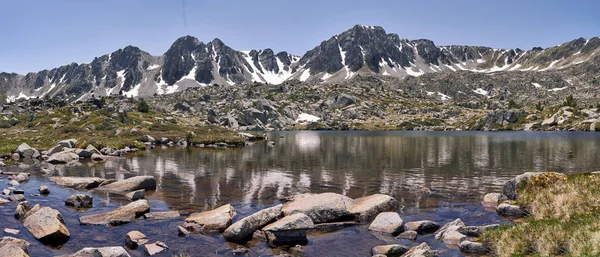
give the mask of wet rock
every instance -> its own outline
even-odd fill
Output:
[[[72,255],[69,256],[71,257],[104,257],[130,257],[130,256],[124,248],[119,246],[114,246],[116,247],[111,247],[89,248],[84,248],[81,250]]]
[[[63,151],[63,152],[56,153],[50,156],[47,161],[48,163],[57,164],[65,164],[74,161],[78,161],[79,157],[76,153],[72,152]]]
[[[149,241],[146,236],[142,233],[138,231],[131,231],[126,234],[125,239],[126,244],[129,248],[133,249],[137,249],[138,247],[143,245],[149,242]]]
[[[95,190],[116,193],[121,193],[134,191],[139,190],[156,190],[156,179],[151,176],[137,176],[133,177],[123,180],[118,181],[98,188]]]
[[[141,189],[143,190],[138,190],[128,193],[125,195],[127,199],[131,200],[129,201],[134,201],[142,199],[146,198],[145,197],[145,190]]]
[[[372,254],[373,256],[377,255],[392,256],[401,256],[410,250],[409,249],[409,248],[405,246],[398,244],[390,244],[392,245],[387,245],[377,246],[372,249]]]
[[[502,192],[505,196],[506,195],[509,200],[516,200],[518,197],[518,189],[528,183],[532,177],[539,175],[546,174],[543,172],[526,172],[526,173],[519,175],[505,183],[503,187]],[[557,176],[560,177],[564,177],[567,175],[557,173],[553,173]]]
[[[70,233],[64,224],[64,220],[62,214],[58,211],[49,207],[44,207],[25,219],[23,225],[36,239],[43,243],[53,245],[60,245],[65,243],[70,237]]]
[[[83,216],[79,218],[79,220],[81,225],[111,225],[115,226],[125,224],[131,222],[146,213],[150,211],[150,204],[145,200],[140,200],[133,202],[109,212],[91,215]]]
[[[338,194],[332,193],[322,193],[320,194],[303,194],[295,196],[293,200],[285,204],[284,205],[282,212],[287,216],[298,213],[302,213],[310,217],[314,223],[320,223],[338,221],[351,216],[349,209],[352,205],[353,201],[351,198]]]
[[[223,235],[227,240],[234,241],[241,241],[247,238],[254,233],[254,232],[280,216],[283,205],[280,204],[276,206],[262,210],[246,217],[231,225],[224,231]]]
[[[1,239],[0,244],[0,257],[29,257],[28,252],[28,248],[30,245],[30,243],[24,240],[6,236]]]
[[[5,228],[4,231],[4,233],[8,234],[17,235],[20,233],[20,230],[13,229],[7,228]]]
[[[408,222],[404,224],[404,230],[407,231],[415,231],[421,234],[431,233],[434,232],[440,228],[440,227],[439,223],[428,220],[424,220],[422,221],[418,221]]]
[[[310,217],[302,213],[297,213],[282,218],[277,221],[266,226],[262,229],[265,233],[271,245],[292,245],[306,243],[307,241],[306,234],[307,230],[314,228],[314,223]]]
[[[495,208],[498,204],[501,201],[507,199],[505,198],[507,197],[500,193],[489,193],[485,195],[482,202],[485,207],[493,207]]]
[[[486,247],[481,243],[477,242],[466,241],[462,241],[459,246],[461,253],[471,255],[487,255],[491,253],[492,251]]]
[[[50,194],[50,191],[48,187],[43,185],[39,187],[38,190],[39,191],[41,195],[46,195]]]
[[[15,219],[19,220],[23,220],[25,216],[26,213],[30,210],[31,210],[31,203],[27,201],[23,201],[19,203],[16,208],[14,214]]]
[[[192,213],[189,217],[185,219],[183,226],[184,228],[193,233],[222,233],[226,228],[230,226],[233,219],[236,215],[235,209],[229,204],[227,204],[211,211],[207,211],[199,213]]]
[[[30,158],[35,159],[40,157],[41,155],[38,150],[35,149],[31,147],[25,143],[22,143],[22,144],[18,146],[14,152],[19,155],[20,158]]]
[[[403,221],[400,217],[397,212],[383,212],[376,216],[376,217],[369,227],[369,230],[373,231],[387,234],[396,235],[403,231]]]
[[[520,206],[508,204],[509,203],[501,203],[496,209],[496,213],[500,216],[502,216],[512,218],[521,218],[529,215],[528,211]]]
[[[350,211],[359,221],[364,222],[372,219],[380,213],[388,211],[396,211],[399,206],[399,202],[391,196],[379,194],[372,195],[360,198],[354,200]]]
[[[144,245],[146,253],[151,256],[161,253],[167,250],[168,250],[168,246],[162,242],[155,242],[157,243],[148,244]]]
[[[469,237],[479,237],[485,232],[488,230],[499,227],[501,225],[497,224],[491,224],[493,225],[477,226],[470,226],[458,227],[457,231]]]
[[[65,205],[70,206],[77,208],[89,208],[93,207],[93,196],[82,194],[74,194],[65,200]]]
[[[50,181],[54,182],[60,186],[65,187],[81,190],[88,190],[96,188],[111,181],[106,179],[101,178],[91,177],[49,177]]]
[[[170,211],[166,212],[152,212],[144,214],[144,219],[151,220],[165,220],[176,219],[180,217],[180,213],[177,211]]]
[[[315,226],[314,230],[316,230],[326,232],[332,232],[343,229],[349,227],[358,225],[361,224],[355,221],[343,221],[341,222],[337,222],[323,223],[315,224]]]
[[[416,240],[418,233],[415,231],[406,231],[402,233],[395,237],[397,239],[412,240]]]
[[[63,140],[57,143],[57,145],[61,146],[65,148],[74,148],[77,142],[77,140],[75,139],[66,139],[68,140]]]
[[[433,250],[427,243],[423,243],[419,245],[412,248],[403,255],[402,257],[436,257],[441,255],[441,251]]]

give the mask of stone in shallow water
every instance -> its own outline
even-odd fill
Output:
[[[403,231],[403,221],[400,217],[398,213],[394,212],[383,212],[378,215],[370,225],[369,230],[382,233],[394,235],[398,234]]]
[[[223,235],[225,238],[231,241],[239,241],[247,239],[251,235],[257,230],[264,226],[268,223],[282,215],[281,212],[283,205],[278,205],[276,206],[259,211],[242,219],[228,227],[224,232]]]
[[[183,225],[184,228],[193,233],[222,233],[231,223],[236,214],[235,208],[229,204],[227,204],[211,211],[207,211],[199,213],[194,213],[189,216],[185,221]]]

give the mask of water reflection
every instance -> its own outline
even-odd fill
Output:
[[[279,132],[268,135],[276,144],[270,147],[265,143],[259,143],[240,149],[231,150],[199,149],[158,149],[139,156],[102,165],[57,167],[59,175],[76,175],[124,178],[135,175],[153,175],[159,180],[159,189],[155,195],[185,213],[214,207],[226,203],[236,202],[250,204],[271,204],[281,197],[297,193],[314,192],[337,192],[354,198],[375,193],[389,194],[404,201],[405,205],[412,207],[435,207],[449,201],[475,202],[479,200],[482,194],[498,189],[509,178],[527,171],[546,171],[571,172],[595,170],[599,163],[596,155],[600,142],[600,135],[591,133],[528,133],[524,132],[496,133],[472,132]],[[429,188],[433,193],[433,197],[422,197],[422,188]]]

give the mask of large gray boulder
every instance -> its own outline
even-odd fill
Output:
[[[96,188],[96,190],[101,191],[123,194],[124,193],[139,190],[156,190],[157,183],[155,178],[151,176],[138,176],[132,177],[127,179],[114,182],[107,185]]]
[[[49,180],[56,183],[60,186],[65,187],[81,190],[88,190],[96,188],[104,184],[109,184],[112,180],[94,177],[50,177]]]
[[[369,227],[369,230],[386,234],[396,235],[403,232],[403,221],[400,217],[398,213],[394,212],[383,212],[376,216],[376,217]]]
[[[113,226],[125,224],[134,221],[138,217],[139,217],[150,211],[150,204],[145,200],[139,200],[134,202],[133,202],[109,212],[91,215],[83,216],[79,218],[80,224],[83,225],[113,225]]]
[[[351,216],[350,208],[352,207],[353,200],[350,198],[339,194],[331,193],[323,193],[319,194],[303,194],[295,196],[293,200],[285,204],[282,210],[283,214],[287,216],[298,213],[302,213],[310,217],[314,223],[321,223],[337,221],[345,219]]]
[[[68,241],[70,237],[70,233],[64,223],[63,215],[58,211],[49,207],[42,207],[41,209],[24,219],[23,225],[36,239],[43,243],[53,245],[61,245]]]
[[[250,236],[256,231],[275,219],[281,216],[281,211],[284,206],[280,204],[276,206],[262,210],[246,217],[236,222],[230,226],[224,231],[223,235],[227,240],[234,241],[241,241],[246,239]]]
[[[266,226],[262,229],[265,233],[270,244],[273,245],[293,245],[305,243],[307,242],[306,234],[307,230],[314,228],[314,224],[311,218],[302,213],[298,213],[286,216]]]
[[[28,144],[24,143],[23,143],[17,147],[14,152],[18,154],[22,158],[31,158],[35,159],[40,157],[41,155],[38,150],[29,146]]]
[[[116,246],[112,247],[89,248],[84,248],[74,254],[69,256],[70,257],[130,257],[130,256],[124,248],[120,246]]]
[[[396,211],[399,207],[399,202],[391,196],[379,194],[372,195],[360,198],[354,200],[351,209],[350,207],[350,212],[355,216],[357,220],[364,222],[372,219],[380,213],[388,211]]]
[[[189,217],[185,219],[183,226],[184,228],[193,233],[222,233],[226,228],[230,226],[233,219],[236,215],[235,208],[229,204],[228,204],[212,210],[199,213],[192,213]]]
[[[79,154],[78,156],[75,152],[69,151],[65,151],[53,154],[49,157],[47,161],[48,163],[57,164],[65,164],[74,161],[78,161],[79,159]]]

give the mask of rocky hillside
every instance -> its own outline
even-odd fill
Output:
[[[246,51],[234,50],[218,39],[205,43],[191,36],[178,38],[163,56],[153,56],[136,47],[129,46],[98,58],[87,64],[74,63],[53,69],[21,75],[12,73],[0,73],[0,102],[13,102],[17,100],[46,97],[57,97],[70,101],[81,100],[94,97],[120,95],[130,97],[161,95],[182,91],[189,88],[213,85],[244,87],[255,82],[275,85],[298,80],[312,85],[344,83],[359,75],[373,75],[401,78],[409,76],[417,77],[430,73],[439,74],[436,80],[457,76],[487,79],[487,75],[510,74],[517,71],[531,77],[555,71],[559,72],[578,65],[583,70],[597,68],[600,45],[600,38],[578,39],[548,49],[536,48],[527,51],[519,49],[498,49],[476,46],[436,46],[432,41],[424,39],[416,40],[404,39],[395,34],[389,34],[381,27],[358,25],[325,41],[301,57],[284,52],[276,53],[270,49]],[[596,79],[598,73],[571,71],[573,76],[565,79],[571,81]],[[442,97],[456,93],[455,85],[440,84],[433,94]],[[541,89],[559,89],[565,87],[549,88],[548,84],[531,81],[523,85],[528,87],[532,85]],[[482,84],[481,90],[476,89],[481,96],[490,91]],[[460,80],[454,83],[464,85]]]

